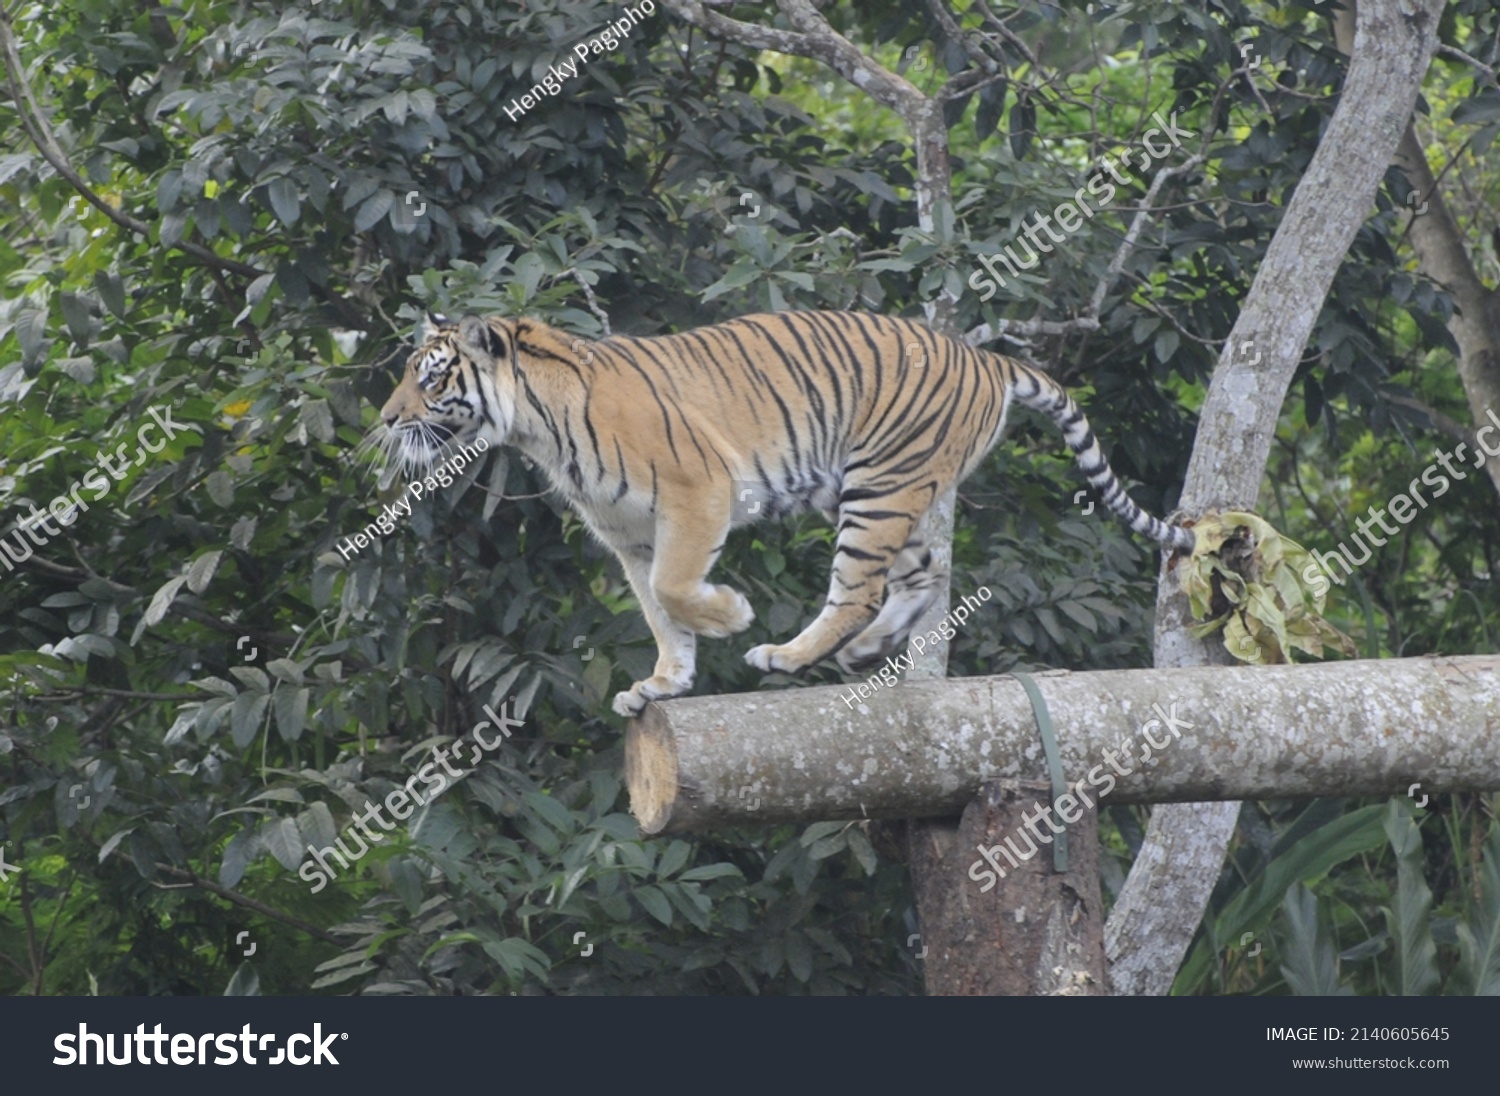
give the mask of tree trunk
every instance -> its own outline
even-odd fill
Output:
[[[1272,241],[1212,378],[1180,506],[1187,514],[1255,506],[1279,414],[1298,363],[1339,264],[1373,204],[1375,193],[1405,128],[1435,47],[1443,0],[1365,0],[1359,6],[1352,57],[1337,108]],[[1237,805],[1165,807],[1154,812],[1143,846],[1105,928],[1112,984],[1120,994],[1166,994],[1217,881],[1238,814]],[[1155,663],[1158,667],[1205,666],[1216,660],[1208,645],[1187,636],[1187,602],[1164,572],[1158,595]]]
[[[994,782],[967,805],[956,831],[938,825],[913,823],[907,852],[923,928],[920,951],[928,995],[1101,995],[1106,992],[1096,810],[1083,809],[1077,822],[1068,826],[1068,868],[1055,873],[1049,850],[1014,867],[999,847],[1001,837],[1022,832],[1038,803],[1050,802],[1049,783]],[[976,847],[989,848],[996,860],[976,878],[969,874]]]

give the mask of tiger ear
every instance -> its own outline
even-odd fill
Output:
[[[425,343],[437,335],[442,328],[448,326],[449,322],[447,318],[440,313],[426,311],[417,333],[418,345]]]
[[[472,358],[483,359],[497,359],[505,356],[506,346],[503,336],[483,318],[470,314],[460,320],[458,327],[458,344],[460,349]]]

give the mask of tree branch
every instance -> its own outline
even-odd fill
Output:
[[[1427,419],[1432,429],[1457,441],[1465,442],[1477,453],[1483,448],[1477,445],[1474,431],[1426,403],[1413,397],[1390,395],[1385,397],[1389,403],[1416,411]]]
[[[1151,206],[1167,179],[1190,172],[1204,161],[1202,154],[1195,154],[1182,164],[1160,170],[1153,177],[1141,206],[1132,220],[1103,277],[1096,286],[1087,309],[1082,315],[1061,321],[1034,319],[1021,321],[999,320],[996,325],[985,323],[970,330],[962,339],[967,345],[976,346],[1001,338],[1067,334],[1072,332],[1097,330],[1100,325],[1100,313],[1107,293],[1121,273],[1145,224],[1155,212]]]
[[[1083,803],[1170,803],[1187,799],[1300,798],[1333,795],[1399,795],[1415,783],[1441,791],[1500,789],[1500,655],[1376,659],[1290,665],[1051,672],[1035,677],[1050,712],[1065,781]],[[994,780],[1049,787],[1047,762],[1037,744],[1036,715],[1019,681],[1003,676],[865,686],[841,685],[757,693],[752,707],[743,695],[691,697],[650,704],[625,732],[625,772],[632,810],[645,834],[712,831],[723,827],[861,819],[953,817]]]
[[[10,91],[23,128],[44,159],[87,201],[118,226],[149,239],[151,230],[149,225],[112,206],[97,194],[71,165],[31,91],[17,47],[10,15],[0,5],[0,55],[3,59]],[[172,247],[208,265],[247,277],[260,277],[267,272],[252,265],[225,258],[210,250],[187,240],[180,240]]]
[[[242,907],[287,925],[323,941],[341,946],[344,942],[321,928],[260,901],[197,875],[193,872],[170,865],[158,862],[154,866],[159,871],[184,880],[186,884],[206,891]]]
[[[84,686],[77,690],[64,693],[36,695],[30,699],[40,702],[65,702],[79,699],[86,696],[105,696],[152,701],[186,702],[203,700],[206,694],[178,694],[145,692],[99,687]]]
[[[1019,53],[1034,70],[1040,71],[1042,67],[1039,60],[1027,44],[1009,28],[1006,21],[996,17],[982,0],[977,5],[987,24]]]
[[[927,98],[905,78],[875,63],[844,37],[836,32],[808,0],[778,0],[777,6],[797,30],[787,31],[750,24],[709,11],[701,0],[664,0],[665,7],[686,21],[712,34],[747,46],[801,56],[820,61],[882,104],[906,116],[914,102]]]
[[[72,166],[32,93],[16,43],[10,15],[0,3],[0,58],[3,62],[11,95],[24,130],[47,163],[87,201],[117,226],[150,240],[151,226],[111,205],[98,195]],[[253,279],[269,273],[258,266],[222,256],[214,251],[191,240],[180,240],[169,246],[201,263],[211,271],[222,271]],[[335,312],[340,322],[353,329],[369,330],[366,314],[341,294],[329,287],[312,284],[309,289]]]
[[[1500,85],[1500,79],[1497,75],[1496,69],[1480,61],[1457,47],[1444,44],[1439,46],[1437,52],[1464,61],[1486,76],[1490,85]]]
[[[1090,301],[1089,314],[1097,318],[1108,290],[1119,275],[1141,231],[1152,212],[1151,207],[1165,182],[1170,178],[1187,173],[1203,162],[1202,154],[1194,154],[1181,164],[1159,170],[1153,177],[1142,203],[1143,207],[1133,219],[1124,239],[1107,269],[1106,275],[1096,287]]]

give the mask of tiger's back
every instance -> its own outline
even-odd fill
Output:
[[[588,342],[528,320],[467,317],[456,326],[440,326],[409,361],[407,375],[381,415],[396,439],[404,428],[407,460],[421,421],[454,443],[485,435],[492,444],[514,444],[539,464],[620,560],[657,640],[659,656],[653,676],[616,697],[615,710],[634,715],[647,701],[682,694],[692,685],[696,635],[724,636],[747,628],[754,614],[739,592],[706,582],[730,527],[815,507],[837,524],[836,547],[828,596],[818,617],[788,644],[756,646],[745,657],[760,669],[798,672],[835,653],[846,671],[874,665],[903,647],[913,626],[946,584],[915,530],[933,500],[973,470],[1000,437],[1012,397],[1052,417],[1106,505],[1137,531],[1174,548],[1191,549],[1193,536],[1143,513],[1119,486],[1076,403],[1048,377],[1014,360],[961,344],[911,320],[838,311],[754,314],[681,334]]]
[[[844,313],[759,313],[683,334],[647,339],[613,338],[588,345],[594,403],[606,398],[631,409],[636,454],[694,477],[725,478],[752,496],[734,500],[737,518],[778,517],[807,506],[830,512],[837,507],[847,472],[882,462],[909,466],[905,478],[935,482],[963,475],[978,461],[1004,421],[1003,388],[976,353],[909,321]],[[606,455],[595,472],[602,481],[612,478]]]

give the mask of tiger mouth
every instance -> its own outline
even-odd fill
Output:
[[[380,426],[367,439],[362,447],[367,448],[374,463],[382,467],[380,475],[381,486],[387,486],[398,478],[408,480],[427,475],[455,450],[470,440],[465,434],[478,434],[477,430],[469,431],[460,426],[428,419],[410,420],[395,427]]]

